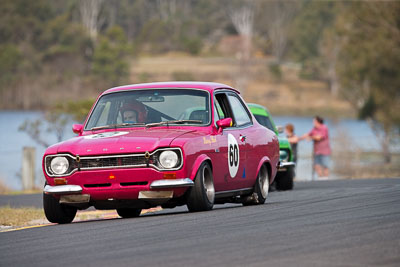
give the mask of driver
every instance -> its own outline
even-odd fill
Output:
[[[122,112],[124,113],[122,115],[123,119],[123,122],[126,123],[137,123],[137,112],[134,110],[126,110]]]
[[[141,102],[134,100],[135,101],[131,101],[124,103],[120,110],[122,117],[124,123],[145,123],[146,121],[147,114],[147,110],[143,104]]]

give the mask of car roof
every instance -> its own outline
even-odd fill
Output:
[[[270,113],[268,109],[265,107],[261,105],[253,103],[249,103],[247,104],[253,114],[258,115],[262,115],[268,117],[270,117]]]
[[[227,89],[235,91],[236,93],[240,93],[239,91],[227,85],[221,83],[207,82],[183,81],[173,81],[169,82],[160,82],[148,83],[134,84],[115,87],[107,90],[102,94],[106,94],[114,92],[131,90],[140,89],[166,89],[170,88],[172,89],[176,88],[195,89],[207,90],[207,91],[211,92],[217,89]]]

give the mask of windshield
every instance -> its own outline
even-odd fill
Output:
[[[91,130],[126,127],[142,127],[145,125],[159,126],[160,125],[208,125],[210,122],[209,95],[206,91],[186,89],[147,89],[145,90],[134,90],[122,92],[111,93],[101,97],[94,108],[86,125],[84,130]],[[161,122],[169,122],[159,124]]]

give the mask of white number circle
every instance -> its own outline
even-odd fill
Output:
[[[228,134],[228,163],[230,176],[233,178],[236,176],[238,170],[239,164],[239,147],[236,139],[232,134]]]

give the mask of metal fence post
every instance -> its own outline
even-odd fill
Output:
[[[35,152],[36,152],[34,147],[23,147],[22,172],[22,186],[23,190],[30,190],[34,189],[35,183]]]

